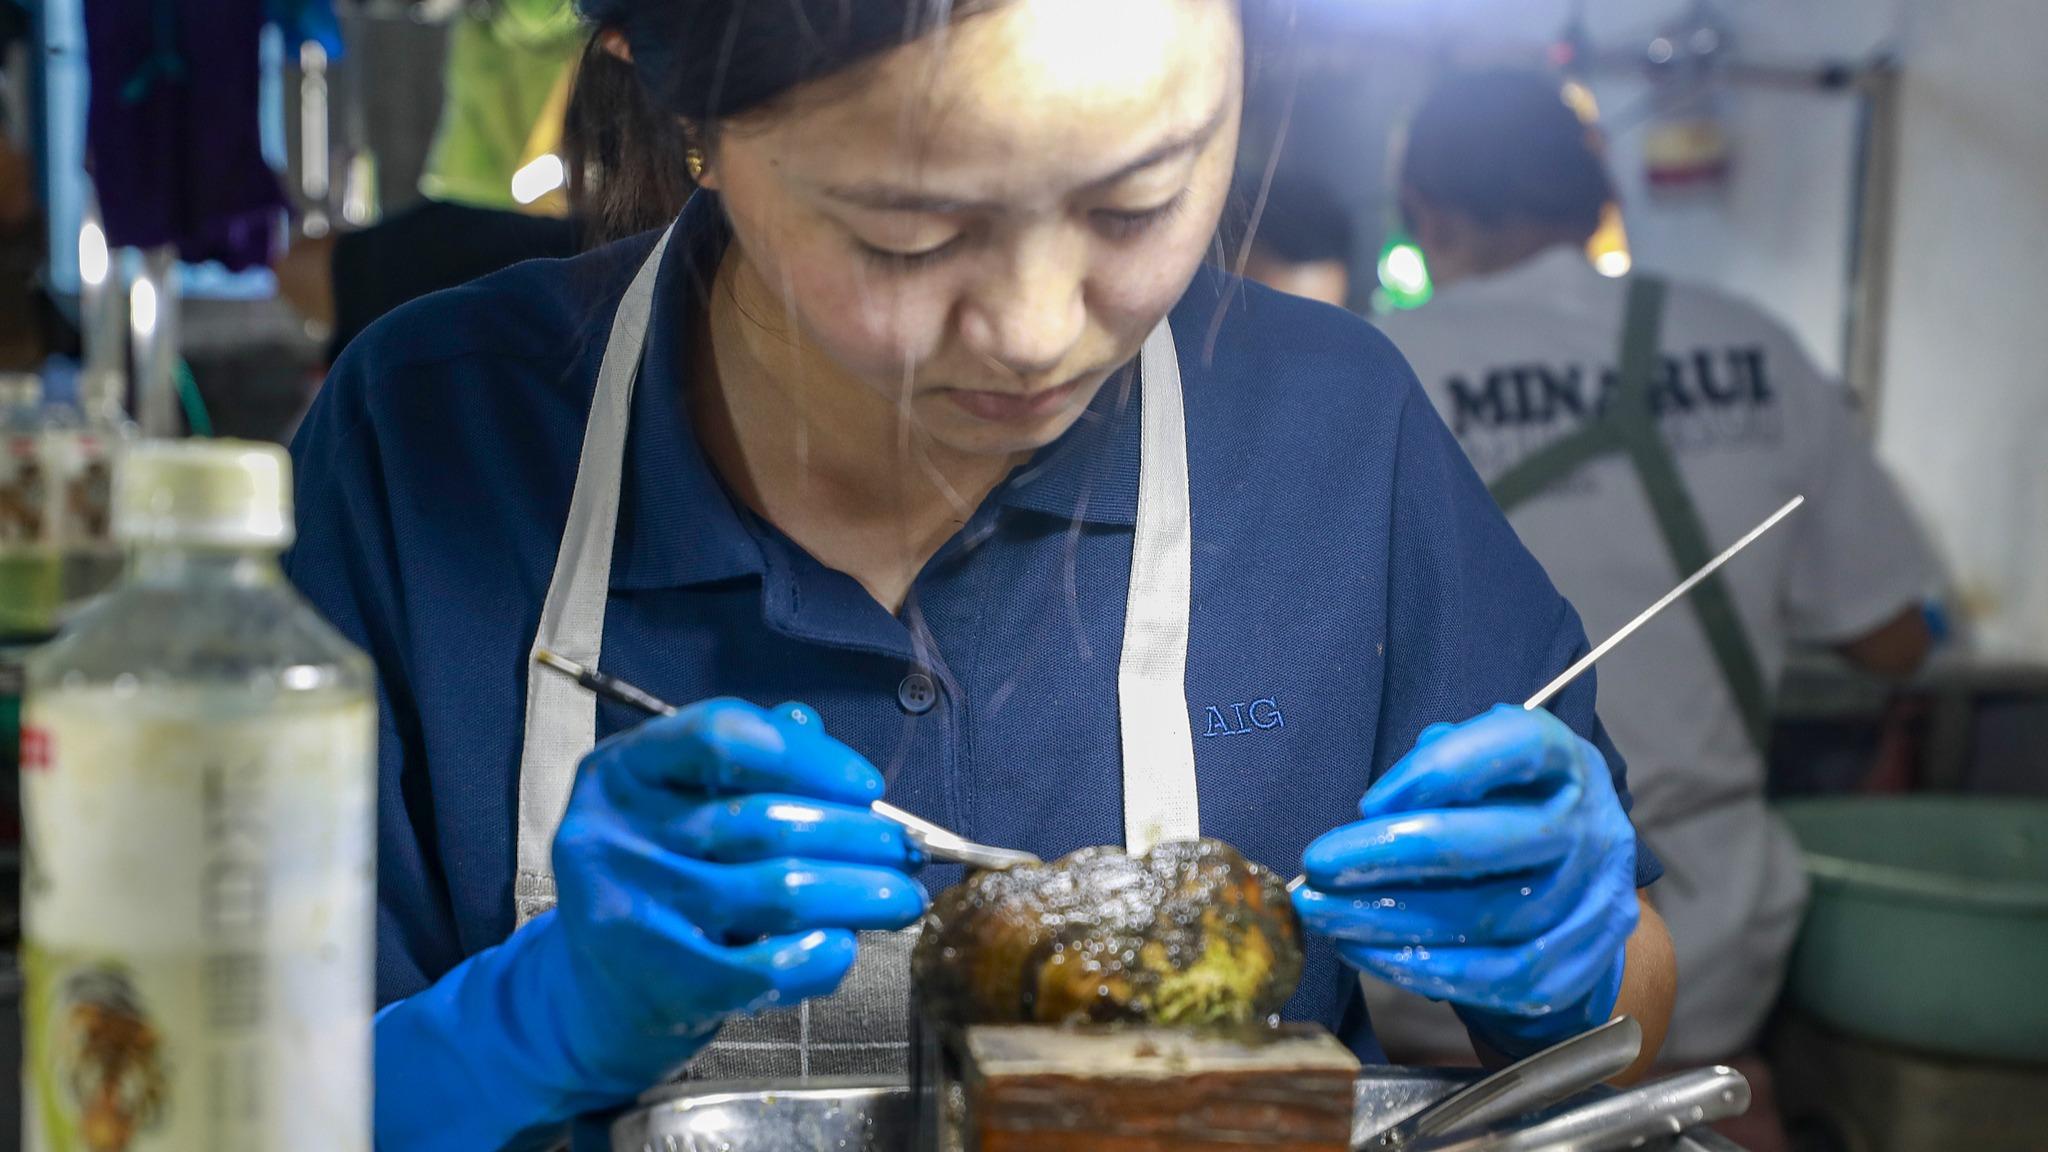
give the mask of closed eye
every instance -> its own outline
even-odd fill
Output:
[[[908,273],[937,264],[949,256],[958,248],[960,238],[956,236],[939,245],[916,251],[906,252],[889,249],[862,242],[856,244],[864,260],[886,272]]]
[[[1167,222],[1177,215],[1185,206],[1188,200],[1188,190],[1184,189],[1171,199],[1152,208],[1130,211],[1100,209],[1091,214],[1098,230],[1111,241],[1128,239]]]

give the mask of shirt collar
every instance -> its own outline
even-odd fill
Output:
[[[1136,360],[1112,374],[1072,428],[1058,440],[1039,451],[999,489],[995,497],[1007,508],[1097,525],[1130,527],[1136,523],[1141,455],[1141,392]]]
[[[706,291],[730,237],[715,196],[699,192],[683,209],[657,275],[643,360],[633,395],[611,587],[624,590],[685,586],[764,575],[767,567],[760,545],[701,449],[682,398],[692,360],[689,325],[681,320]],[[1097,525],[1130,527],[1136,523],[1140,454],[1140,391],[1135,361],[1110,376],[1073,428],[1014,472],[993,496],[1004,508]]]

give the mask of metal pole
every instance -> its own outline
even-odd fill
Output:
[[[1847,382],[1859,397],[1871,431],[1875,431],[1881,413],[1896,230],[1901,124],[1901,71],[1890,63],[1862,74],[1859,86],[1863,99],[1856,194],[1853,210],[1849,308],[1845,326]]]
[[[327,56],[319,42],[307,41],[299,46],[300,80],[301,182],[304,213],[301,229],[305,236],[316,239],[325,236],[331,229],[329,209],[332,185],[330,167],[332,157],[328,100]]]
[[[83,358],[79,387],[79,405],[88,425],[97,429],[118,428],[125,424],[128,380],[126,338],[129,308],[124,278],[116,262],[117,253],[109,250],[96,199],[89,191],[83,208],[77,241],[81,288],[80,312]]]
[[[179,292],[175,248],[166,244],[143,252],[143,267],[131,287],[129,315],[132,346],[135,360],[136,410],[142,436],[154,438],[177,437],[182,431],[177,383],[179,318],[178,311]]]
[[[339,105],[340,170],[339,209],[343,223],[356,228],[367,227],[381,219],[381,198],[378,186],[378,164],[369,129],[366,88],[373,74],[367,62],[375,59],[373,50],[354,52],[330,68],[331,104]],[[361,20],[353,15],[344,18],[344,36],[360,31]]]

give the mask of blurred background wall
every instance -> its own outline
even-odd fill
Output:
[[[2048,426],[2048,324],[2035,316],[2048,285],[2048,139],[2038,130],[2048,91],[2039,51],[2048,41],[2048,5],[2032,0],[1722,0],[1713,7],[1725,23],[1734,54],[1747,62],[1803,67],[1891,58],[1901,61],[1888,270],[1866,314],[1875,368],[1858,371],[1851,340],[1864,150],[1884,133],[1866,131],[1871,106],[1852,92],[1751,83],[1719,85],[1706,97],[1731,137],[1733,165],[1725,185],[1704,195],[1653,195],[1646,185],[1643,143],[1657,108],[1649,80],[1625,67],[1587,73],[1606,122],[1635,256],[1642,267],[1709,282],[1759,303],[1789,324],[1817,361],[1863,391],[1881,445],[1950,559],[1980,645],[1991,655],[2048,657],[2048,454],[2037,439]],[[1353,281],[1368,287],[1389,219],[1386,177],[1391,130],[1440,69],[1456,64],[1535,63],[1576,14],[1598,49],[1639,51],[1695,8],[1684,0],[1303,0],[1302,21],[1312,27],[1279,170],[1323,179],[1354,205],[1361,253]],[[1248,159],[1261,159],[1280,115],[1275,99],[1255,110]]]
[[[2027,0],[1915,0],[1911,30],[1912,66],[1906,74],[1899,215],[1881,448],[1933,517],[1962,585],[1982,619],[1981,641],[1992,650],[2048,655],[2048,406],[2048,186],[2048,140],[2040,129],[2048,107],[2048,77],[2040,58],[2048,39],[2048,5]]]

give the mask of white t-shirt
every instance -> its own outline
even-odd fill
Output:
[[[1865,636],[1935,589],[1938,572],[1921,535],[1857,424],[1847,391],[1822,376],[1785,329],[1751,306],[1698,286],[1672,284],[1662,325],[1663,368],[1652,387],[1653,407],[1716,552],[1798,493],[1809,503],[1721,571],[1768,685],[1775,686],[1791,641],[1834,644]],[[1628,763],[1635,822],[1668,869],[1653,895],[1671,923],[1683,974],[1679,1011],[1667,1055],[1707,1058],[1733,1054],[1769,1008],[1803,903],[1803,875],[1792,839],[1763,808],[1764,768],[1693,613],[1681,603],[1604,658],[1598,670],[1600,714]],[[1451,286],[1424,308],[1383,322],[1480,473],[1490,483],[1544,444],[1583,427],[1618,359],[1627,284],[1601,276],[1571,248],[1558,247],[1501,274]],[[1681,580],[1630,459],[1619,453],[1595,461],[1512,511],[1511,522],[1598,641]]]

